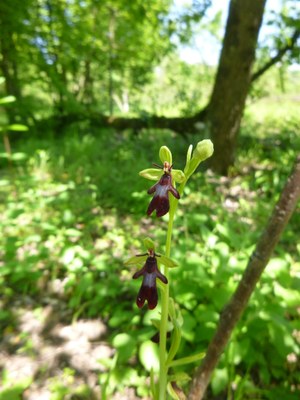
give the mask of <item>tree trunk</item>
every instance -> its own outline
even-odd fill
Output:
[[[233,165],[239,129],[247,95],[251,84],[251,71],[254,60],[259,30],[261,25],[266,0],[231,0],[229,8],[229,12],[224,40],[216,78],[211,98],[208,109],[208,122],[215,151],[211,163],[214,170],[222,174],[227,174],[229,167]]]

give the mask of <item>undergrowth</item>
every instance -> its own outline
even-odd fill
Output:
[[[59,279],[63,284],[63,300],[67,302],[74,321],[80,318],[99,317],[108,325],[107,341],[115,350],[115,359],[99,360],[106,368],[106,372],[99,376],[100,383],[109,393],[133,386],[140,397],[148,395],[143,377],[148,375],[147,346],[151,348],[151,339],[156,333],[150,321],[154,316],[147,311],[137,312],[134,300],[139,285],[131,279],[133,270],[122,265],[129,253],[139,253],[139,238],[141,234],[153,237],[147,217],[142,219],[149,199],[146,193],[147,184],[135,173],[157,160],[149,159],[163,143],[169,146],[177,160],[184,160],[187,140],[169,132],[145,131],[136,136],[132,132],[119,133],[111,131],[84,133],[72,129],[62,137],[41,139],[28,136],[12,144],[14,160],[9,164],[2,150],[0,177],[0,240],[1,258],[0,281],[1,299],[0,324],[2,333],[9,327],[17,329],[18,321],[14,313],[13,300],[22,294],[40,299],[46,292],[53,296],[51,282]],[[259,126],[247,120],[241,136],[238,161],[229,178],[222,178],[209,171],[203,175],[200,170],[191,181],[192,189],[187,189],[175,223],[173,256],[182,266],[172,271],[173,288],[183,313],[183,340],[178,354],[183,357],[196,352],[204,351],[215,329],[219,313],[235,288],[256,242],[278,197],[293,163],[296,148],[300,148],[299,133],[293,121],[283,124]],[[299,399],[300,274],[298,229],[300,224],[300,214],[296,212],[260,282],[215,372],[208,395],[212,400],[220,395],[228,399]],[[162,227],[158,221],[155,233],[156,238],[164,235]]]

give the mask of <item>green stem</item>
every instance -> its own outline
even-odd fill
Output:
[[[167,391],[167,381],[168,367],[166,363],[167,357],[166,341],[167,337],[168,314],[169,298],[169,282],[166,286],[166,290],[162,291],[161,296],[161,314],[160,331],[159,354],[160,369],[159,376],[159,400],[165,400]],[[170,257],[171,247],[172,234],[173,224],[176,206],[171,208],[169,214],[168,228],[167,232],[166,247],[165,253],[167,257]],[[167,267],[164,267],[163,273],[169,281],[169,272]]]
[[[160,331],[159,354],[159,362],[160,366],[159,375],[159,400],[165,400],[167,391],[167,378],[169,366],[167,364],[167,351],[166,347],[167,331],[169,307],[169,291],[170,281],[166,286],[166,290],[161,291],[161,314]],[[170,201],[170,206],[168,226],[166,242],[165,256],[170,257],[173,225],[174,218],[178,205],[178,200],[171,198]],[[179,186],[178,190],[181,197],[183,192],[186,181]],[[169,272],[167,267],[164,267],[163,272],[169,282]]]

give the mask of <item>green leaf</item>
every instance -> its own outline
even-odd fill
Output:
[[[31,377],[27,377],[22,379],[17,382],[12,382],[11,387],[3,388],[0,394],[0,400],[18,400],[22,398],[22,393],[29,387],[32,382],[32,378]]]
[[[28,131],[28,127],[22,124],[12,124],[7,126],[7,130],[14,131]]]
[[[139,172],[139,175],[146,179],[158,181],[161,177],[163,173],[163,170],[153,168],[150,168],[143,170]]]
[[[139,350],[139,358],[141,363],[147,371],[151,371],[151,369],[153,369],[155,373],[159,371],[159,357],[158,346],[149,340],[142,343]]]
[[[174,360],[169,363],[169,367],[175,367],[189,364],[190,363],[198,362],[204,358],[205,354],[206,353],[202,352],[189,356]]]
[[[154,327],[158,330],[160,330],[160,319],[154,318],[150,320]]]
[[[159,151],[159,156],[162,163],[167,162],[171,165],[172,165],[172,154],[168,147],[166,146],[162,146]]]
[[[274,291],[275,295],[282,299],[282,303],[287,306],[290,307],[297,307],[300,303],[300,293],[296,290],[290,289],[286,289],[276,282],[274,282]]]
[[[68,228],[70,229],[66,229],[65,234],[70,237],[78,237],[82,236],[82,232],[77,229],[73,228]]]
[[[21,161],[26,159],[27,157],[27,155],[26,154],[21,152],[16,152],[18,153],[13,153],[11,157],[11,160],[16,161]]]
[[[181,400],[179,396],[174,389],[171,382],[170,381],[167,385],[167,390],[169,394],[173,400]]]
[[[216,395],[218,394],[225,389],[228,383],[228,372],[226,368],[222,368],[224,369],[216,369],[214,372],[213,378],[212,381],[212,390],[215,396]]]
[[[169,352],[166,363],[168,364],[166,365],[170,365],[170,364],[176,355],[178,351],[181,341],[181,331],[179,326],[176,321],[173,321],[174,325],[174,327],[171,338],[171,344]]]
[[[10,103],[15,102],[16,98],[17,97],[13,96],[9,95],[11,96],[5,96],[7,97],[0,98],[0,105],[6,104]]]
[[[174,381],[172,382],[182,383],[190,381],[192,379],[191,376],[186,373],[182,371],[179,372],[172,375],[169,375],[168,379],[170,382]]]
[[[132,336],[126,333],[122,333],[115,336],[112,342],[113,346],[117,349],[118,353],[118,357],[120,361],[126,361],[130,358],[134,351],[136,346],[136,342],[132,337]]]

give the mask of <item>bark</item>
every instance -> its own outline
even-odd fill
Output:
[[[85,67],[84,73],[83,92],[83,96],[82,94],[83,102],[88,106],[89,106],[94,102],[93,89],[93,80],[91,72],[91,61],[86,59],[84,63]]]
[[[300,153],[296,159],[295,166],[283,190],[280,198],[274,210],[265,230],[257,243],[256,248],[249,260],[247,267],[235,292],[229,302],[222,311],[217,329],[208,347],[206,355],[202,363],[195,373],[188,399],[191,400],[201,400],[204,395],[213,371],[217,364],[223,351],[229,340],[232,332],[241,315],[245,309],[250,297],[266,266],[278,241],[294,210],[300,197]]]
[[[113,98],[114,92],[113,69],[114,50],[115,34],[115,12],[113,8],[109,8],[110,19],[109,26],[108,48],[109,49],[108,54],[108,88],[109,110],[109,116],[112,117],[114,112],[114,102]]]
[[[210,126],[211,136],[215,149],[211,164],[214,170],[222,174],[226,175],[230,166],[234,165],[235,152],[240,124],[251,82],[251,71],[253,63],[255,59],[255,52],[259,31],[261,24],[266,0],[231,0],[229,8],[229,12],[217,74],[208,110],[208,122]]]

